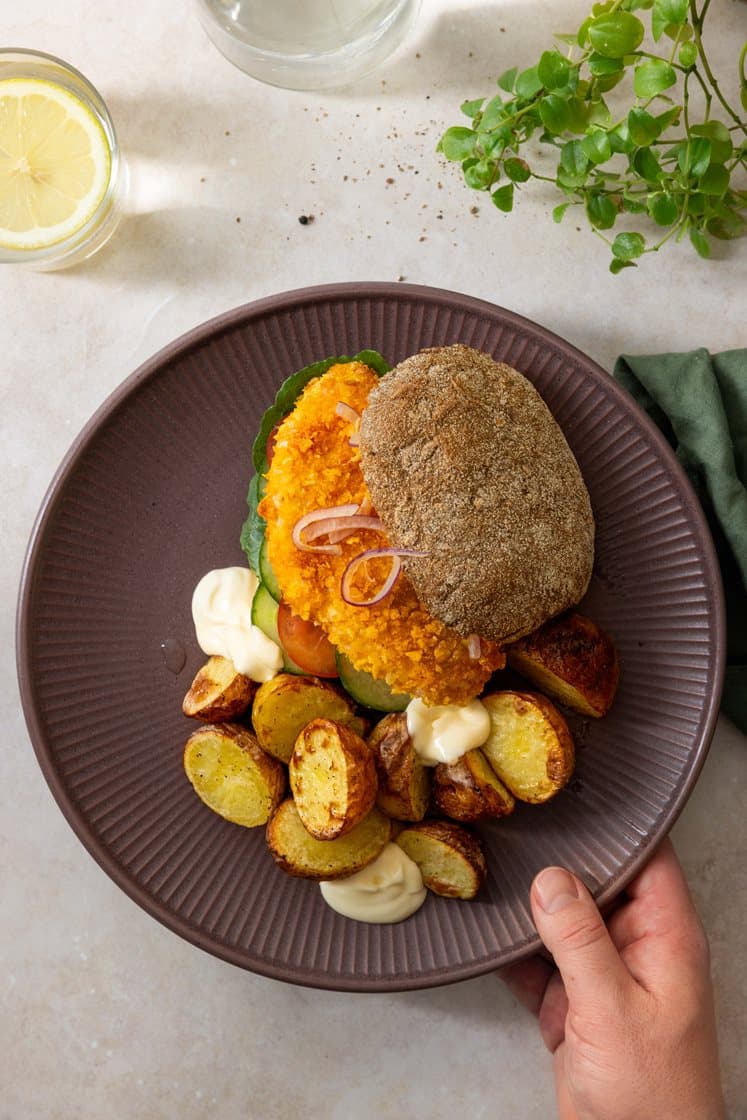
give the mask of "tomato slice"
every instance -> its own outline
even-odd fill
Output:
[[[320,627],[295,615],[287,605],[281,600],[279,604],[277,619],[278,636],[283,647],[291,659],[304,670],[317,676],[327,678],[337,677],[338,673],[334,647]]]

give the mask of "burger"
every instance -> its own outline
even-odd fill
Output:
[[[594,523],[589,497],[577,463],[557,422],[533,385],[518,371],[469,346],[457,344],[421,350],[391,369],[373,352],[308,367],[286,383],[262,422],[254,453],[255,471],[242,543],[273,607],[266,621],[292,663],[302,671],[339,678],[360,703],[388,710],[414,696],[429,704],[465,704],[480,694],[494,672],[505,665],[506,647],[582,600],[590,581],[594,551]]]

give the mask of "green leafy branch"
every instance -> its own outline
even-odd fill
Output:
[[[471,124],[447,129],[437,147],[448,160],[459,162],[468,187],[489,192],[495,206],[504,213],[513,210],[517,191],[532,179],[552,183],[565,197],[552,213],[559,223],[570,206],[582,206],[592,228],[611,248],[613,274],[636,265],[636,259],[686,235],[699,255],[709,258],[713,239],[734,239],[746,230],[747,190],[736,181],[747,168],[747,123],[726,100],[707,58],[701,34],[711,0],[653,0],[608,0],[597,4],[575,34],[554,36],[566,48],[545,50],[536,65],[523,70],[513,67],[500,76],[495,96],[465,102],[460,108]],[[532,137],[558,150],[557,166],[552,178],[530,164],[525,148]],[[609,235],[621,214],[646,215],[656,232],[648,238],[636,230]],[[625,81],[632,90],[625,112],[613,114],[604,96]],[[741,106],[747,111],[747,42],[738,59]],[[636,10],[648,11],[653,49],[646,47],[646,29]]]

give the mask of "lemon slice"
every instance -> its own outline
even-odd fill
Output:
[[[44,79],[10,78],[0,81],[0,247],[15,250],[39,250],[67,239],[84,226],[95,212],[106,192],[111,175],[111,151],[107,136],[97,117],[79,98],[62,86]]]

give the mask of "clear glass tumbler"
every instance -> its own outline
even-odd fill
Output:
[[[345,85],[371,70],[391,54],[403,39],[420,6],[420,0],[196,0],[199,17],[207,34],[218,48],[230,61],[253,77],[267,83],[285,88],[311,90]]]
[[[83,75],[63,60],[36,50],[0,48],[0,263],[18,263],[42,270],[66,267],[91,256],[107,242],[119,222],[126,186],[126,169],[112,121],[101,95]]]

